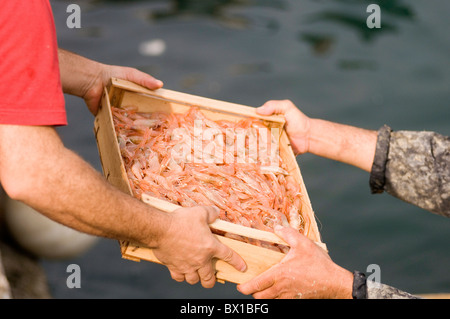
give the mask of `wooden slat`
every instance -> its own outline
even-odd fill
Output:
[[[273,243],[289,246],[287,243],[275,234],[270,232],[255,229],[217,219],[213,223],[209,224],[212,229],[251,238]],[[143,202],[147,203],[151,206],[163,211],[170,213],[177,209],[182,208],[182,206],[177,205],[161,199],[150,196],[146,194],[142,194],[141,198]]]
[[[264,241],[270,243],[280,244],[288,247],[291,246],[275,234],[270,232],[260,230],[236,224],[217,219],[213,223],[209,224],[212,229],[245,237]],[[155,208],[168,213],[172,212],[177,209],[182,208],[182,206],[175,204],[169,202],[146,194],[142,194],[141,199],[144,202]],[[327,251],[326,245],[318,240],[312,239],[318,246]],[[314,228],[314,225],[310,226]]]
[[[94,131],[96,138],[100,158],[102,165],[103,173],[107,180],[113,185],[114,185],[124,192],[131,195],[132,193],[127,176],[121,155],[114,128],[111,111],[111,107],[106,89],[105,89],[102,98],[102,105],[99,110],[94,122]]]
[[[255,108],[243,105],[197,96],[189,94],[166,89],[150,90],[131,82],[122,79],[112,78],[112,85],[115,87],[151,96],[155,98],[162,99],[180,104],[192,106],[197,106],[211,110],[218,111],[222,113],[231,113],[236,114],[242,117],[252,117],[267,121],[274,122],[281,124],[285,124],[285,117],[278,115],[264,116],[257,113]]]

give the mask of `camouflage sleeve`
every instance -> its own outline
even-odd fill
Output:
[[[422,132],[404,131],[392,132],[390,128],[386,125],[379,130],[375,156],[370,177],[370,185],[372,193],[380,193],[384,191],[398,198],[434,213],[450,217],[450,138],[433,132]]]
[[[416,296],[387,285],[375,282],[371,280],[367,280],[366,287],[367,285],[367,299],[421,299],[420,297]]]

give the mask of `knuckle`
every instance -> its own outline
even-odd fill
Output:
[[[202,276],[201,280],[203,281],[201,282],[209,282],[213,280],[215,280],[215,274],[212,272],[210,271],[208,272]]]
[[[222,259],[227,262],[231,261],[233,259],[234,253],[231,249],[227,249],[224,254]]]
[[[263,288],[262,280],[258,279],[255,282],[255,290],[258,292],[262,290]]]
[[[291,100],[287,99],[286,99],[282,101],[283,104],[286,109],[289,108],[293,107],[294,105],[294,104]]]

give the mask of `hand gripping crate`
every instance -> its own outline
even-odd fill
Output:
[[[132,196],[132,192],[117,140],[110,106],[120,107],[130,105],[137,106],[139,112],[166,112],[184,113],[192,107],[197,107],[208,118],[214,120],[237,120],[248,117],[259,118],[269,128],[274,127],[279,128],[279,149],[280,155],[287,166],[288,173],[299,183],[302,194],[302,214],[308,217],[311,223],[308,237],[326,250],[326,246],[321,241],[320,235],[315,218],[299,167],[284,128],[284,118],[280,116],[261,116],[256,113],[254,108],[242,105],[210,99],[165,89],[149,90],[131,82],[112,78],[109,87],[105,88],[100,109],[95,119],[94,130],[104,175],[109,183]],[[286,254],[215,234],[219,240],[237,252],[247,262],[247,271],[239,272],[227,263],[221,260],[215,262],[217,280],[222,282],[227,281],[235,283],[242,283],[247,281],[281,261]],[[211,225],[211,229],[235,234],[267,242],[282,244],[287,244],[273,233],[233,224],[225,221],[217,220]],[[149,248],[136,245],[127,241],[119,241],[122,257],[135,261],[143,260],[160,263]],[[181,206],[154,197],[143,195],[141,200],[150,205],[163,211],[170,212]]]

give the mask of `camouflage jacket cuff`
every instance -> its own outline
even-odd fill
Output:
[[[375,282],[371,280],[367,280],[366,284],[367,286],[367,299],[422,299],[421,297],[411,294],[390,286],[385,284]]]
[[[371,191],[373,194],[378,193],[382,193],[384,190],[384,186],[386,181],[385,178],[386,163],[388,158],[391,130],[390,126],[385,125],[379,129],[378,134],[375,156],[374,157],[374,161],[372,165],[369,182]]]

